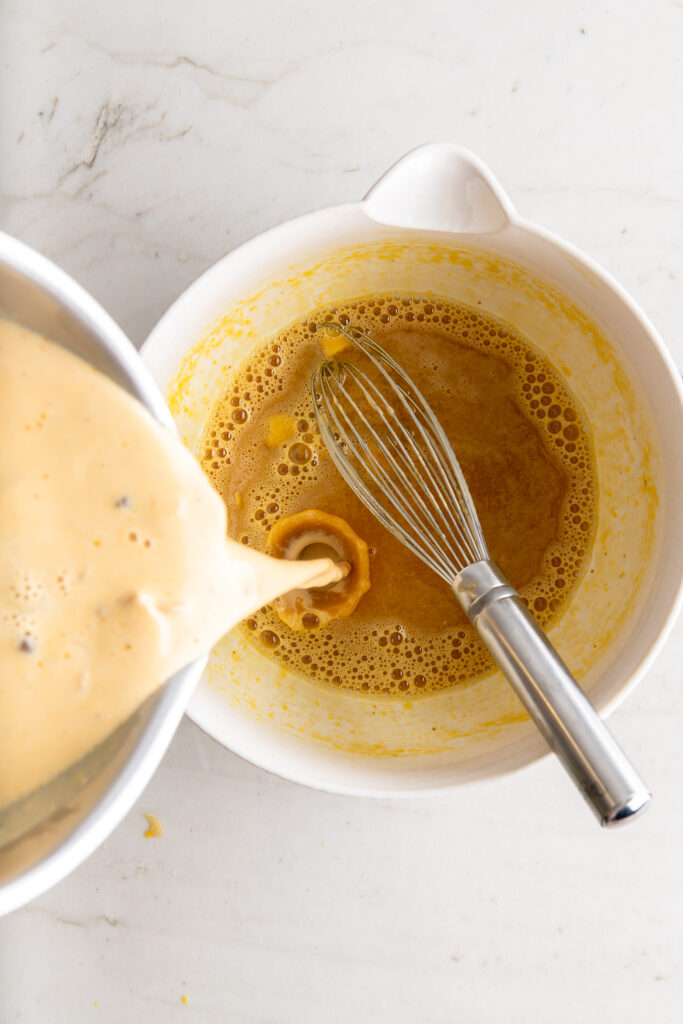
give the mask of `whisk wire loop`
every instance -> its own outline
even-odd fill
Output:
[[[374,339],[358,330],[358,339],[354,333],[344,330],[365,353],[387,383],[390,389],[403,399],[402,405],[408,412],[414,426],[427,445],[430,453],[436,460],[445,477],[439,484],[445,482],[449,497],[455,505],[445,500],[444,508],[458,512],[458,528],[464,530],[473,550],[479,545],[486,551],[486,545],[466,481],[448,439],[430,407],[415,384],[402,368]],[[386,402],[386,407],[390,412],[394,412],[392,403]],[[440,485],[436,490],[437,497],[442,497]],[[465,505],[464,514],[460,507],[461,503]]]
[[[332,322],[320,325],[341,332],[365,356],[376,373],[376,380],[354,363],[328,360],[313,374],[312,385],[316,414],[323,438],[340,473],[386,527],[445,580],[451,581],[465,566],[488,558],[487,548],[465,479],[448,439],[416,385],[388,353],[364,332]],[[389,510],[377,498],[378,490],[389,501]]]
[[[485,544],[467,485],[451,446],[442,428],[422,394],[400,365],[372,338],[356,328],[347,329],[333,323],[322,326],[336,327],[362,350],[389,385],[390,389],[403,399],[402,405],[408,410],[414,425],[423,437],[431,439],[430,450],[444,472],[447,484],[454,486],[455,493],[450,495],[454,500],[470,502],[469,512],[474,530],[481,542]],[[387,408],[393,412],[393,406],[387,402]],[[396,383],[395,376],[400,382]]]
[[[436,487],[436,482],[422,451],[411,434],[400,421],[381,393],[370,380],[355,367],[348,367],[346,373],[355,379],[363,396],[371,403],[375,402],[382,410],[386,431],[383,437],[379,435],[378,446],[387,460],[385,464],[389,470],[396,467],[399,477],[399,484],[407,485],[412,495],[443,541],[447,539],[421,494],[412,483],[413,476],[420,482],[418,468]],[[358,406],[354,403],[358,416],[367,424]],[[400,486],[395,497],[400,498],[401,494]]]
[[[449,517],[448,504],[438,490],[438,483],[422,448],[413,435],[402,423],[382,393],[366,375],[356,367],[345,365],[343,373],[354,380],[368,406],[379,409],[383,418],[384,434],[372,438],[384,459],[378,459],[366,441],[363,450],[384,486],[386,494],[413,528],[421,531],[423,543],[433,557],[441,563],[443,573],[450,579],[454,575],[453,559],[439,558],[437,553],[444,549],[450,550],[449,539],[450,535],[462,559],[468,558],[457,542],[457,525],[453,517]],[[364,437],[373,433],[362,410],[347,390],[347,398],[364,430]],[[425,493],[437,493],[436,507],[425,499]],[[425,485],[428,481],[433,489],[428,492]],[[416,517],[413,512],[419,512],[422,516]]]
[[[445,560],[439,557],[439,545],[431,530],[426,538],[425,551],[419,550],[413,538],[420,531],[422,524],[417,511],[421,504],[424,513],[428,515],[428,510],[410,483],[407,487],[418,508],[401,507],[402,521],[392,518],[377,500],[375,494],[354,467],[352,459],[366,467],[366,474],[390,500],[393,505],[405,499],[405,495],[390,476],[363,435],[357,434],[351,412],[359,419],[365,419],[357,404],[349,397],[348,407],[337,403],[333,386],[335,379],[332,375],[322,375],[320,382],[320,389],[330,420],[319,421],[324,441],[332,451],[335,445],[334,432],[340,437],[342,458],[334,458],[338,469],[354,491],[361,497],[387,529],[395,531],[406,545],[443,577],[449,577],[449,569]],[[386,457],[385,465],[390,463],[390,457],[380,437],[376,446]]]

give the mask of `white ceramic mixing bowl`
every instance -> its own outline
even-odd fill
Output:
[[[380,180],[363,202],[322,210],[271,229],[220,260],[179,298],[151,333],[142,356],[168,400],[182,438],[193,449],[231,367],[264,338],[321,305],[378,292],[433,294],[482,308],[512,323],[533,341],[568,380],[592,424],[600,492],[599,523],[591,563],[550,637],[601,712],[609,712],[641,677],[663,643],[679,606],[683,573],[682,438],[683,408],[679,378],[671,359],[651,324],[624,291],[589,259],[568,244],[520,218],[487,168],[473,155],[452,145],[430,145],[409,153]],[[545,752],[545,746],[497,671],[468,688],[416,700],[375,700],[315,686],[272,663],[233,632],[218,645],[189,707],[189,716],[213,737],[256,764],[291,779],[333,791],[366,794],[416,793],[494,775],[525,765]]]

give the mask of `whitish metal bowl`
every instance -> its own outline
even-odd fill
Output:
[[[57,778],[0,813],[0,916],[26,903],[66,876],[100,845],[129,810],[153,774],[178,725],[187,702],[204,667],[204,658],[177,674],[107,740]],[[80,286],[48,260],[11,237],[0,232],[0,313],[62,344],[105,373],[141,401],[158,420],[172,428],[172,421],[161,395],[131,343],[104,310]]]

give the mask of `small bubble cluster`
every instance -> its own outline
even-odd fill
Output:
[[[76,581],[72,573],[66,567],[53,573],[37,573],[33,571],[26,571],[16,578],[8,587],[10,601],[9,606],[0,616],[0,620],[10,625],[18,649],[25,653],[33,653],[38,645],[39,622],[51,597],[68,598],[72,593]]]
[[[317,326],[327,320],[358,326],[390,349],[394,331],[434,336],[491,356],[510,373],[516,402],[558,469],[565,487],[554,533],[532,578],[519,588],[521,597],[545,627],[563,610],[584,568],[593,537],[596,517],[596,484],[590,432],[580,408],[563,379],[534,346],[509,325],[483,311],[435,297],[379,295],[317,310],[260,345],[229,377],[224,394],[215,405],[197,450],[202,466],[227,505],[230,534],[262,551],[268,530],[279,518],[310,507],[349,517],[352,526],[370,547],[371,589],[351,617],[316,628],[291,631],[269,606],[261,609],[242,624],[243,634],[271,659],[317,682],[374,696],[407,697],[471,683],[492,667],[491,657],[444,587],[439,593],[445,615],[434,615],[434,624],[416,626],[409,615],[392,615],[397,580],[404,571],[395,559],[415,557],[392,548],[394,574],[380,571],[378,561],[386,547],[383,530],[357,503],[334,470],[316,428],[309,387],[311,370],[320,362]],[[430,380],[439,378],[439,362],[426,354],[421,374],[411,371],[431,403]]]
[[[2,620],[10,625],[18,649],[25,653],[31,653],[36,649],[38,629],[38,616],[45,602],[47,591],[51,584],[65,596],[68,592],[68,578],[66,572],[60,573],[54,581],[46,579],[42,574],[26,571],[12,582],[8,588],[11,601],[10,609],[3,613]]]

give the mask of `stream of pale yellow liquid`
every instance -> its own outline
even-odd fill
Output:
[[[329,559],[296,562],[275,560],[227,538],[225,506],[183,444],[117,385],[67,350],[10,321],[0,319],[0,809],[38,787],[93,749],[174,673],[208,650],[229,628],[273,598],[296,587],[321,586],[340,579],[344,571]]]

